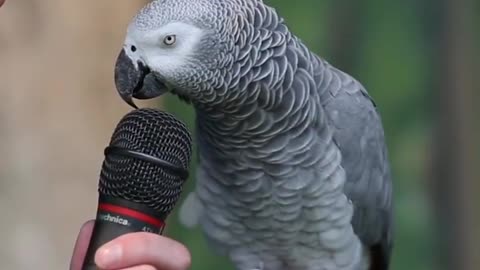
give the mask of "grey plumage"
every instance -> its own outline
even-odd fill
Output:
[[[196,188],[182,208],[182,219],[188,225],[200,224],[213,249],[230,257],[239,270],[266,269],[308,269],[388,270],[392,241],[392,191],[387,153],[381,120],[373,102],[362,85],[350,76],[335,68],[312,52],[293,34],[274,10],[259,0],[159,0],[151,3],[138,14],[130,26],[125,45],[126,50],[133,44],[139,52],[127,52],[132,60],[146,65],[157,81],[160,95],[167,88],[195,106],[199,165],[196,177]],[[158,49],[146,37],[163,37],[162,28],[167,28],[171,22],[181,22],[177,47]],[[131,89],[118,81],[117,86],[122,95],[130,90],[130,99],[155,90],[150,80],[147,89]],[[200,32],[197,38],[191,40],[191,48],[181,42]],[[183,52],[174,58],[163,52],[168,50]],[[159,59],[171,63],[176,68],[166,68]]]

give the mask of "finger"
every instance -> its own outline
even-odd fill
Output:
[[[158,269],[150,265],[142,265],[140,266],[135,266],[135,267],[120,269],[123,270],[156,270]]]
[[[0,0],[0,7],[4,4],[5,0]]]
[[[94,224],[94,220],[91,220],[83,224],[77,237],[70,264],[70,270],[80,270],[82,266],[88,247],[92,233]]]
[[[191,257],[189,251],[181,244],[175,241],[165,237],[151,233],[141,232],[136,233],[132,233],[121,236],[104,245],[96,252],[95,259],[96,264],[101,268],[107,270],[119,269],[147,264],[153,266],[158,269],[167,270],[185,270],[189,268],[191,263]]]

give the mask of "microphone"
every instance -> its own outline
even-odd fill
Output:
[[[97,270],[94,260],[96,250],[104,244],[124,234],[143,231],[153,233],[162,234],[166,219],[180,196],[184,182],[188,177],[188,168],[192,151],[192,139],[185,125],[170,114],[155,109],[144,108],[133,111],[125,115],[120,121],[114,131],[109,146],[104,150],[105,158],[102,165],[98,187],[99,196],[97,214],[92,235],[82,270]]]

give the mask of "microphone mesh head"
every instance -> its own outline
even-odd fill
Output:
[[[185,180],[179,173],[151,162],[132,157],[110,153],[105,157],[100,175],[99,188],[100,194],[107,195],[146,205],[161,214],[168,215],[173,208],[181,192]],[[185,125],[170,114],[154,109],[142,108],[131,112],[124,116],[116,127],[111,139],[110,146],[131,150],[158,158],[169,162],[183,169],[188,169],[192,151],[192,142],[191,137]]]

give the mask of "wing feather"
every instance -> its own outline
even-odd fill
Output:
[[[324,73],[332,73],[327,76],[340,81],[332,84],[340,87],[331,87],[328,97],[323,104],[334,132],[334,139],[342,154],[342,165],[346,171],[347,179],[345,186],[345,192],[354,205],[354,213],[352,224],[355,232],[363,243],[371,249],[372,270],[387,270],[391,256],[392,244],[392,188],[390,168],[383,127],[375,104],[362,85],[350,76],[331,66],[326,64]]]

